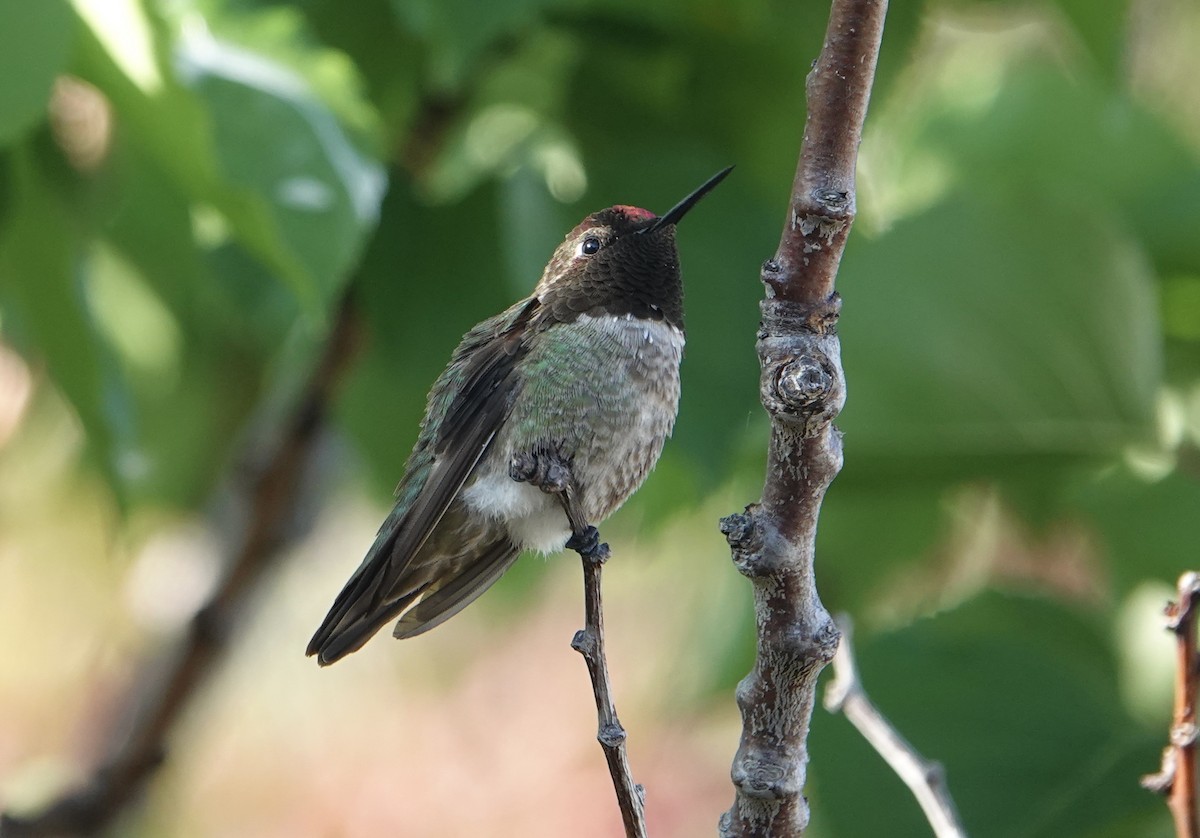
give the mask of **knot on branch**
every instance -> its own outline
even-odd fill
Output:
[[[833,660],[841,641],[841,633],[832,618],[819,600],[814,600],[811,606],[814,614],[785,617],[779,620],[778,624],[769,625],[760,630],[770,634],[770,648],[760,650],[760,657],[778,673],[786,673],[786,678],[808,678]],[[735,690],[735,701],[744,714],[753,706],[762,702],[765,695],[773,686],[757,672],[752,672],[740,682]]]
[[[1164,612],[1168,629],[1178,634],[1185,629],[1192,612],[1200,598],[1200,575],[1192,571],[1182,574],[1178,582],[1179,598],[1178,602],[1168,602]]]
[[[759,507],[756,503],[746,507],[744,513],[736,513],[720,519],[719,527],[730,546],[733,560],[739,572],[748,577],[760,576],[770,572],[773,568],[765,567],[762,554],[763,542],[762,532],[756,520]]]
[[[794,759],[794,755],[775,748],[760,746],[749,746],[742,749],[734,760],[731,772],[731,779],[740,792],[750,798],[764,800],[778,800],[798,795],[803,788],[805,777],[804,761]]]
[[[836,383],[836,372],[825,357],[804,356],[785,363],[775,370],[773,392],[784,405],[796,412],[807,412],[812,410],[813,406],[825,399]]]
[[[597,739],[605,748],[615,748],[626,741],[627,734],[623,727],[620,723],[615,721],[601,725],[597,734]]]
[[[837,651],[841,638],[841,633],[831,616],[821,603],[817,603],[819,623],[814,630],[807,626],[796,626],[787,638],[788,644],[800,658],[808,660],[819,660],[822,667],[832,661]]]
[[[814,437],[839,414],[845,403],[846,393],[839,360],[832,358],[817,348],[816,341],[801,339],[769,345],[765,341],[759,344],[763,359],[760,395],[764,406],[773,418],[795,428],[804,437]]]
[[[923,768],[923,777],[926,784],[931,787],[944,787],[946,783],[946,776],[944,767],[940,762],[934,761],[925,761]]]
[[[810,194],[810,198],[814,207],[820,210],[821,214],[827,217],[828,222],[848,220],[847,216],[854,211],[852,194],[848,191],[831,188],[816,188]]]
[[[1169,732],[1169,740],[1172,745],[1178,748],[1190,747],[1195,745],[1200,734],[1200,730],[1194,722],[1186,721],[1172,726]]]
[[[845,387],[836,332],[840,299],[836,294],[819,304],[813,305],[776,300],[763,301],[763,317],[758,336],[758,350],[762,369],[760,395],[764,406],[773,418],[795,428],[805,437],[814,436],[839,413],[845,402]]]
[[[753,506],[747,506],[744,513],[736,513],[722,518],[719,523],[720,531],[725,535],[730,546],[735,549],[756,550],[761,547],[761,539],[756,531],[753,517]]]
[[[595,633],[587,629],[581,629],[576,632],[571,641],[571,647],[582,655],[587,659],[592,660],[596,658],[598,649],[598,643]]]

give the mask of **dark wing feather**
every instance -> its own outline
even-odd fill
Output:
[[[404,614],[393,631],[393,636],[399,639],[410,638],[430,630],[455,615],[498,580],[517,558],[520,551],[505,535],[495,541],[451,579]]]
[[[488,449],[508,413],[518,383],[514,368],[528,350],[527,327],[538,305],[533,298],[470,330],[454,353],[451,364],[435,384],[419,438],[397,491],[398,503],[381,527],[366,558],[344,587],[309,644],[307,655],[317,654],[323,666],[356,649],[422,594],[429,583],[428,568],[417,580],[411,564]]]

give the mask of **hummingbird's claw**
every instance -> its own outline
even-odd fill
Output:
[[[571,478],[571,473],[567,465],[558,457],[546,452],[540,454],[529,452],[517,452],[512,456],[509,466],[509,475],[514,481],[530,483],[548,494],[561,494],[567,491]]]
[[[569,521],[572,533],[565,546],[577,552],[585,560],[602,562],[610,556],[608,545],[600,542],[597,528],[587,524],[579,506],[569,462],[565,462],[552,448],[538,446],[532,451],[522,451],[514,453],[510,460],[509,475],[514,481],[529,483],[546,493],[558,496]]]
[[[609,557],[610,553],[608,543],[600,543],[598,529],[594,526],[589,526],[581,532],[572,534],[566,543],[565,547],[579,553],[581,557],[593,561],[602,562]]]
[[[532,482],[537,472],[538,461],[535,455],[527,452],[517,452],[511,457],[509,468],[509,477],[516,482]]]
[[[598,548],[599,540],[599,533],[597,528],[589,525],[586,529],[578,533],[573,533],[566,543],[566,548],[573,550],[582,554],[589,554],[593,552]]]
[[[559,494],[567,490],[571,475],[567,467],[557,460],[551,460],[545,470],[545,475],[539,487],[547,493]]]

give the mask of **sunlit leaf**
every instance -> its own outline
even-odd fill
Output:
[[[91,458],[116,487],[120,485],[119,474],[135,468],[133,439],[134,423],[128,392],[120,369],[97,332],[81,274],[81,245],[75,233],[70,215],[44,173],[34,161],[32,148],[24,147],[8,158],[13,204],[0,235],[0,305],[6,333],[31,360],[44,361],[50,375],[71,402],[83,424]]]
[[[877,240],[856,239],[847,254],[841,285],[847,300],[841,327],[851,395],[842,422],[849,448],[883,466],[912,457],[911,467],[926,472],[988,466],[988,459],[1036,456],[1088,458],[1111,456],[1148,431],[1161,370],[1158,321],[1148,267],[1137,249],[1110,220],[1075,203],[1031,196],[1023,203],[964,193],[921,216],[903,221]]]
[[[390,0],[393,10],[402,27],[419,36],[433,46],[428,69],[435,87],[451,88],[462,83],[481,53],[499,39],[533,23],[540,11],[562,4],[564,0],[519,0],[515,2],[479,4],[463,0]],[[469,20],[471,25],[463,25],[464,20]]]
[[[1056,4],[1071,23],[1088,49],[1090,57],[1106,76],[1116,77],[1122,68],[1127,56],[1128,44],[1127,26],[1131,12],[1129,0],[1056,0]]]
[[[240,242],[291,287],[307,313],[320,317],[340,287],[365,233],[373,226],[382,183],[380,168],[366,157],[299,76],[268,59],[198,33],[179,45],[181,71],[191,90],[165,78],[161,88],[149,94],[128,77],[97,38],[89,34],[82,42],[79,71],[114,101],[134,139],[178,185],[190,201],[208,205],[226,233]]]

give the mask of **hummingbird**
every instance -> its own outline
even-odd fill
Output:
[[[600,560],[608,554],[595,529],[645,481],[675,424],[680,390],[679,370],[685,339],[676,225],[692,207],[730,172],[731,166],[718,173],[661,216],[634,206],[616,205],[588,215],[555,250],[531,296],[468,331],[430,391],[420,431],[396,491],[396,501],[362,563],[346,583],[306,649],[323,667],[360,648],[385,625],[395,621],[395,638],[415,637],[454,616],[499,579],[525,549],[549,554],[570,548]]]

